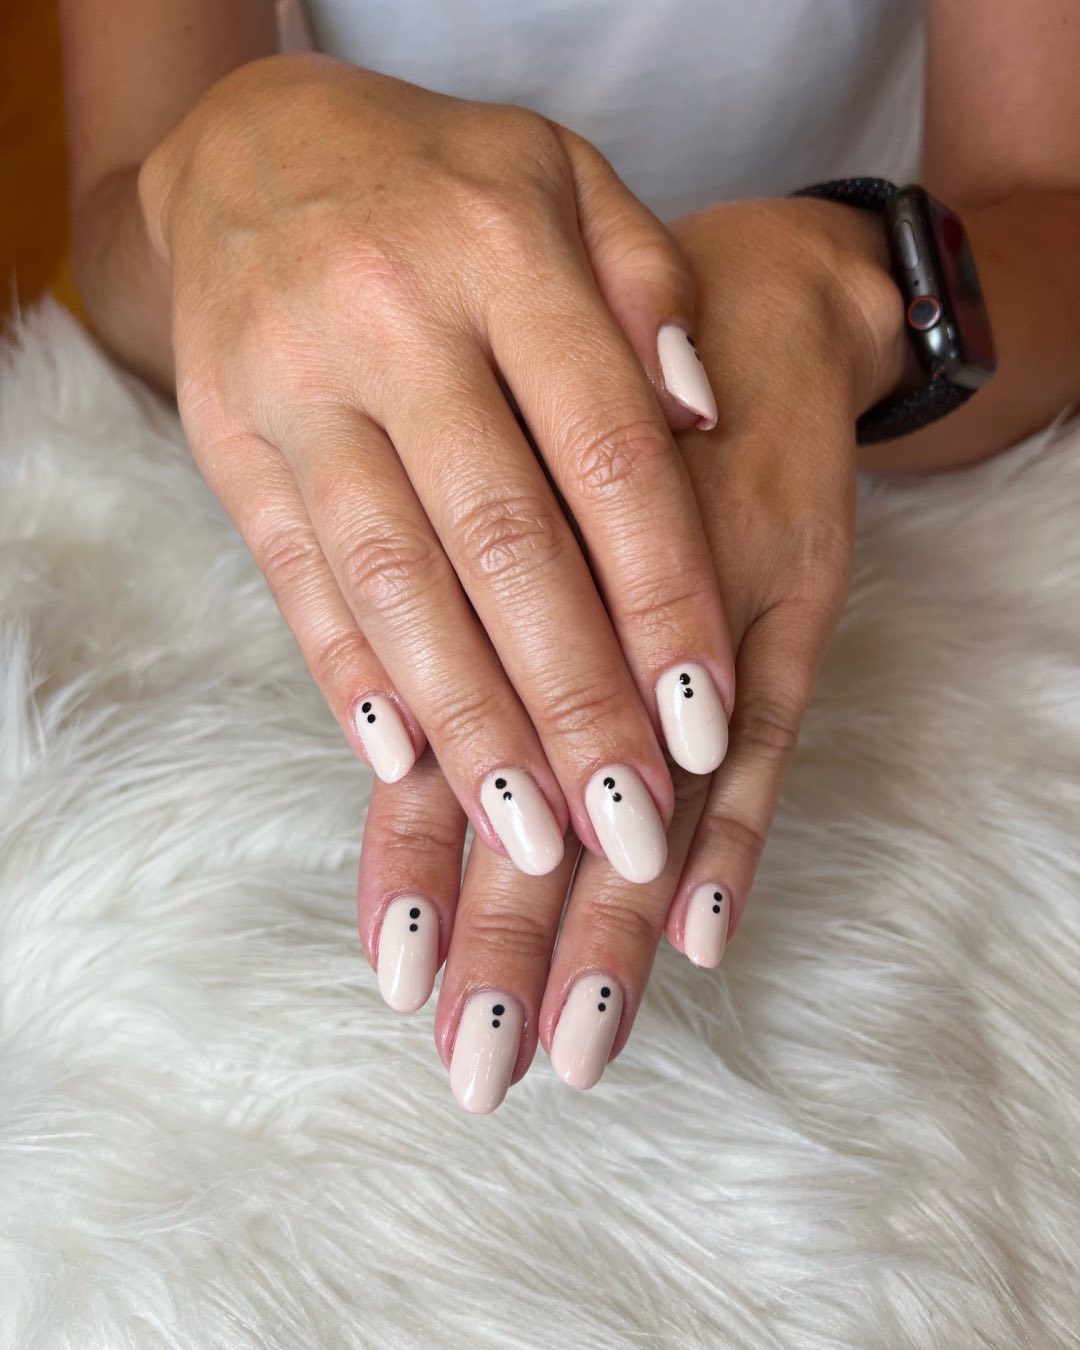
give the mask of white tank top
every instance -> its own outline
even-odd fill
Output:
[[[868,174],[903,180],[915,177],[919,156],[923,62],[922,4],[917,0],[307,0],[319,48],[357,63],[456,96],[524,105],[567,125],[600,147],[632,190],[664,219],[723,198],[782,193],[820,179]]]

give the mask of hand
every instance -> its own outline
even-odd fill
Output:
[[[901,303],[887,273],[878,223],[831,204],[801,201],[739,204],[711,209],[680,222],[675,232],[698,274],[701,350],[719,395],[721,419],[716,431],[682,437],[682,447],[703,513],[737,651],[737,688],[728,757],[711,778],[676,774],[676,806],[665,872],[648,886],[630,887],[600,859],[583,857],[563,912],[572,860],[547,877],[522,881],[480,843],[474,847],[458,894],[465,822],[429,755],[411,781],[391,790],[376,786],[366,824],[359,885],[360,933],[390,1005],[411,1010],[427,1000],[439,961],[446,960],[435,1033],[457,1097],[471,1110],[491,1110],[528,1065],[540,1038],[562,1077],[576,1087],[590,1087],[626,1040],[646,984],[661,930],[699,966],[716,966],[741,917],[821,658],[841,612],[849,579],[853,510],[855,417],[900,378],[903,356]]]
[[[674,759],[702,770],[722,759],[734,680],[723,610],[696,503],[667,425],[712,424],[716,409],[688,335],[693,283],[675,244],[586,142],[528,112],[453,100],[324,58],[257,61],[217,84],[145,162],[139,187],[151,236],[171,267],[177,393],[198,465],[253,551],[324,695],[350,741],[388,782],[406,774],[427,735],[456,797],[486,843],[535,875],[558,867],[569,820],[580,840],[637,883],[662,869],[673,790],[657,737],[661,724]],[[589,549],[592,573],[509,401],[516,404]],[[702,716],[686,719],[675,672],[693,669]],[[615,774],[623,790],[619,813],[604,783]]]

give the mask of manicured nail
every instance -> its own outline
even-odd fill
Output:
[[[375,773],[383,782],[392,783],[398,781],[408,773],[415,761],[415,750],[402,719],[390,700],[379,694],[369,694],[357,706],[355,712],[355,725]]]
[[[550,1060],[556,1072],[570,1087],[587,1090],[596,1084],[604,1072],[619,1025],[623,1006],[622,989],[609,975],[586,975],[575,983],[564,1005],[553,1036]]]
[[[470,997],[463,1009],[452,1054],[450,1069],[451,1088],[458,1103],[470,1112],[482,1114],[492,1112],[504,1098],[518,1057],[523,1020],[520,1004],[513,998],[499,990],[487,990]]]
[[[564,841],[554,817],[543,795],[530,775],[519,769],[500,769],[485,778],[480,790],[481,803],[510,858],[521,871],[529,875],[545,875],[558,866],[564,854]]]
[[[667,854],[666,837],[663,824],[650,794],[638,774],[625,765],[612,765],[599,770],[590,780],[585,789],[585,806],[605,855],[616,871],[630,882],[643,883],[654,880],[664,868]]]
[[[656,686],[657,705],[666,744],[673,759],[682,767],[693,773],[704,774],[713,772],[723,760],[728,744],[728,728],[726,715],[715,686],[706,668],[699,664],[690,662],[672,667],[661,675]]]
[[[712,882],[697,886],[692,894],[686,911],[683,946],[686,956],[698,967],[712,968],[719,964],[725,951],[730,915],[730,900],[726,891]]]
[[[658,330],[657,349],[665,390],[678,402],[697,415],[699,429],[711,430],[717,424],[717,405],[705,370],[692,339],[684,329],[674,324],[666,324]]]
[[[377,971],[380,991],[386,1003],[396,1011],[411,1012],[422,1007],[431,994],[437,967],[439,943],[439,922],[437,913],[431,902],[420,896],[407,895],[398,898],[386,909],[379,932]]]

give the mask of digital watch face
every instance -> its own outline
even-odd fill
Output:
[[[925,216],[938,261],[941,285],[944,293],[941,297],[945,314],[952,322],[955,349],[949,366],[958,361],[959,368],[947,371],[948,376],[957,382],[973,386],[982,383],[992,375],[996,367],[996,356],[986,308],[966,233],[959,219],[940,203],[928,195],[923,197]]]

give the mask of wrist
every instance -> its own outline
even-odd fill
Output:
[[[919,367],[907,335],[903,299],[892,273],[884,226],[878,215],[835,202],[801,199],[799,205],[809,208],[827,244],[825,268],[834,304],[834,327],[852,376],[851,393],[856,417],[899,391],[920,383]]]
[[[290,128],[304,125],[306,98],[321,114],[333,99],[326,92],[337,79],[354,74],[355,68],[335,58],[304,53],[264,56],[231,69],[209,88],[144,159],[137,176],[138,194],[153,250],[163,259],[169,260],[173,220],[178,199],[189,180],[229,191],[253,169],[263,170],[267,156],[266,145],[277,130],[282,140]]]

